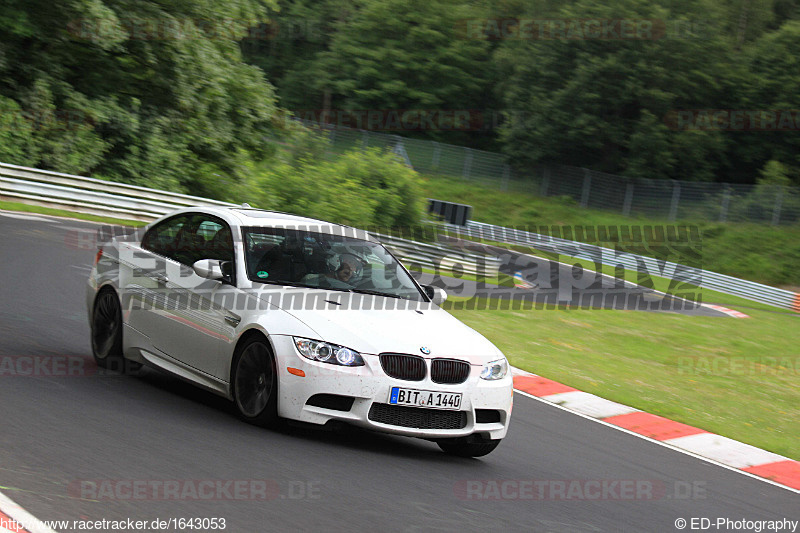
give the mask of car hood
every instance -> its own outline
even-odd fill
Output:
[[[480,364],[502,357],[502,352],[478,332],[467,326],[437,306],[421,302],[417,303],[380,296],[323,291],[310,289],[287,288],[285,292],[293,294],[294,298],[281,298],[278,307],[301,321],[317,334],[318,339],[345,346],[365,354],[377,354],[385,352],[416,354],[426,358],[441,357],[452,357],[467,360],[473,364]],[[422,348],[430,349],[430,354],[424,354]],[[307,305],[297,305],[301,298]],[[341,305],[330,303],[338,301]]]

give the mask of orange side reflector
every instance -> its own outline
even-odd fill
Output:
[[[290,367],[287,367],[288,372],[291,374],[301,377],[305,377],[305,373],[303,370]]]

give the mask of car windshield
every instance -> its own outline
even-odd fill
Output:
[[[247,273],[249,278],[255,282],[374,294],[420,301],[424,299],[415,282],[405,270],[381,244],[352,237],[298,229],[266,227],[248,227],[243,229]]]

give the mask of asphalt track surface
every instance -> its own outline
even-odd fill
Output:
[[[92,359],[83,293],[93,251],[76,247],[70,234],[93,226],[75,221],[18,219],[0,215],[1,279],[0,291],[0,361],[23,357],[46,359],[64,357],[83,362],[81,375],[24,375],[0,373],[0,490],[40,519],[144,520],[203,517],[225,517],[228,531],[245,532],[301,530],[400,531],[671,532],[677,518],[755,520],[800,519],[798,494],[636,437],[517,393],[509,435],[495,452],[482,459],[461,459],[444,455],[434,443],[349,429],[332,432],[288,426],[273,430],[259,429],[236,420],[229,402],[152,370],[135,377],[97,374]],[[269,499],[234,499],[223,494],[221,499],[200,502],[189,495],[176,499],[138,499],[119,489],[113,497],[94,498],[74,489],[88,479],[122,486],[121,482],[179,480],[186,487],[204,481],[266,480],[276,490]],[[624,491],[632,482],[645,490]]]

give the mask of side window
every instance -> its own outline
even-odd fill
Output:
[[[204,220],[199,224],[197,232],[202,238],[206,242],[211,241],[215,236],[224,226],[212,220]]]
[[[174,254],[178,247],[178,240],[182,229],[186,226],[189,217],[185,215],[181,215],[164,221],[149,229],[145,235],[142,242],[142,247],[145,249],[163,256],[174,258]]]
[[[230,229],[223,221],[209,215],[196,214],[192,215],[182,215],[166,220],[150,229],[145,235],[142,243],[142,247],[155,253],[165,256],[188,266],[201,259],[215,259],[232,262],[234,259],[233,242]]]
[[[225,261],[234,261],[233,240],[229,227],[220,220],[208,217],[204,217],[198,226],[196,243],[197,243],[196,260],[205,259],[215,259]]]

